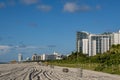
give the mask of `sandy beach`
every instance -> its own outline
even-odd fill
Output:
[[[39,65],[36,63],[21,63],[19,64],[0,64],[0,80],[120,80],[120,76],[118,75],[109,74],[105,73],[92,71],[88,70],[83,70],[76,68],[66,68],[70,70],[67,72],[63,72],[63,68],[64,68],[66,67],[53,66],[55,67],[47,66],[43,66]]]

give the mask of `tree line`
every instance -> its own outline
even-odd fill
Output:
[[[59,64],[97,64],[97,65],[94,69],[94,70],[99,71],[101,71],[111,73],[120,74],[120,44],[116,44],[118,45],[112,45],[110,49],[106,52],[102,53],[97,53],[97,55],[93,56],[89,56],[84,54],[80,52],[73,52],[67,57],[62,60],[51,61],[54,62],[55,62]]]

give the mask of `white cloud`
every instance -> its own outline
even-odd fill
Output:
[[[79,6],[75,3],[66,3],[64,6],[64,11],[69,12],[74,12],[79,10]]]
[[[39,47],[33,46],[24,46],[26,47],[17,46],[18,49],[37,49]]]
[[[27,45],[23,46],[19,45],[0,45],[0,55],[5,54],[10,54],[22,52],[25,53],[31,53],[35,52],[44,51],[50,49],[46,46],[39,46]]]
[[[4,45],[0,45],[0,50],[5,49],[9,49],[11,47]]]
[[[0,8],[5,8],[6,6],[4,2],[0,2]]]
[[[0,52],[5,53],[8,52],[9,52],[10,48],[9,46],[5,45],[0,45]],[[1,54],[2,53],[0,53],[0,54]]]
[[[19,0],[24,4],[25,4],[29,5],[38,3],[38,0]]]
[[[24,49],[33,48],[33,46],[21,45],[15,45],[17,46],[12,46],[12,48],[17,49]]]
[[[42,11],[49,11],[53,8],[51,6],[47,5],[38,5],[37,8],[38,9]]]
[[[25,46],[27,45],[23,46],[19,45],[15,46],[4,45],[0,45],[0,50],[3,51],[13,49],[36,49],[40,47],[34,46]]]
[[[91,6],[87,5],[80,5],[76,3],[70,2],[69,2],[65,4],[64,7],[64,11],[67,12],[72,12],[70,13],[77,12],[82,12],[89,11],[93,10]]]

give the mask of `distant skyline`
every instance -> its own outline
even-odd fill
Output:
[[[29,57],[31,57],[34,53],[41,54],[45,53],[50,54],[51,54],[55,51],[62,54],[67,54],[71,52],[76,50],[76,32],[79,31],[85,31],[98,34],[100,33],[107,32],[115,32],[119,30],[120,28],[120,4],[119,6],[120,0],[0,0],[0,62],[13,60],[17,60],[19,52],[20,53],[22,54],[24,58]]]

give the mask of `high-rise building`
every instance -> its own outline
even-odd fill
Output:
[[[78,52],[82,51],[82,44],[83,46],[82,40],[84,39],[88,39],[88,37],[89,33],[85,32],[77,32],[77,40],[76,44],[77,50]]]
[[[32,61],[37,61],[38,59],[38,55],[37,54],[33,54],[32,57]]]
[[[120,44],[120,30],[117,32],[113,32],[111,36],[112,36],[112,43],[115,44]]]
[[[84,54],[88,53],[88,39],[82,39],[82,51]]]
[[[77,32],[76,46],[77,52],[82,52],[80,53],[86,54],[90,56],[93,56],[99,53],[103,53],[109,50],[110,46],[113,44],[120,44],[120,31],[118,32],[109,33],[97,34],[93,34],[83,31],[79,32]]]
[[[18,55],[18,60],[20,63],[23,59],[23,57],[21,53],[19,54]]]

